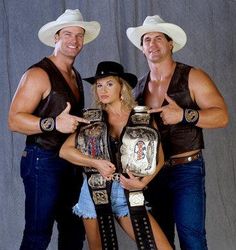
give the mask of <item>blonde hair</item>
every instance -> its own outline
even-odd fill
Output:
[[[115,80],[119,82],[121,85],[120,97],[122,105],[126,108],[131,109],[137,105],[137,104],[132,94],[132,89],[128,82],[126,81],[122,78],[118,76],[112,76]],[[106,104],[102,104],[99,100],[96,89],[96,83],[94,83],[91,88],[93,99],[92,106],[95,108],[100,108],[104,110],[106,110]]]

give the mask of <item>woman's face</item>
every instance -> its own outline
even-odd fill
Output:
[[[97,79],[96,84],[96,89],[99,101],[104,104],[112,104],[112,103],[120,101],[121,84],[120,83],[117,78],[116,78],[112,76],[108,76],[103,78]]]

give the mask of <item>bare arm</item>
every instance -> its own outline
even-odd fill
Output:
[[[201,70],[197,69],[191,69],[189,77],[189,86],[192,97],[196,102],[200,108],[199,115],[199,120],[196,125],[202,128],[214,128],[225,127],[228,123],[229,118],[227,108],[224,100],[222,96],[213,82],[207,74]]]
[[[46,72],[39,68],[34,68],[29,70],[23,75],[21,79],[18,87],[12,101],[9,112],[8,121],[9,128],[10,130],[28,135],[37,134],[42,132],[39,125],[40,118],[32,114],[42,99],[43,99],[50,93],[51,87],[50,81]],[[57,130],[63,133],[70,133],[74,132],[77,127],[79,122],[89,122],[84,119],[79,117],[73,116],[69,114],[70,108],[70,104],[68,103],[66,108],[61,114],[57,116],[56,121],[57,126],[56,127]]]
[[[75,138],[76,134],[75,133],[71,135],[70,135],[63,145],[62,146],[59,153],[59,156],[76,165],[78,165],[86,167],[91,167],[96,168],[103,177],[107,178],[115,172],[115,166],[109,161],[105,160],[95,159],[87,155],[82,154],[79,150],[75,148]]]
[[[9,112],[8,122],[10,130],[22,133],[27,135],[32,134],[40,133],[41,131],[39,125],[39,119],[41,118],[31,115],[38,105],[41,99],[50,92],[50,85],[49,80],[45,72],[40,69],[36,68],[29,70],[23,75],[21,79],[18,87],[12,101]]]
[[[199,119],[196,126],[203,128],[216,128],[225,127],[228,123],[229,118],[227,108],[224,100],[222,96],[213,82],[207,74],[201,70],[197,69],[191,69],[189,76],[189,87],[191,96],[193,100],[197,103],[200,108],[199,113]],[[165,95],[165,99],[167,100],[168,104],[159,108],[150,109],[149,113],[159,112],[164,124],[176,124],[182,121],[183,115],[184,110],[172,99],[169,96]]]

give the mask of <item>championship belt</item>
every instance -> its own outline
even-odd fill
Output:
[[[118,249],[118,245],[114,221],[111,205],[110,199],[111,187],[111,181],[108,181],[94,168],[83,167],[87,176],[87,180],[90,192],[92,198],[94,203],[98,221],[102,244],[103,249],[110,250],[114,250]],[[88,109],[84,111],[83,116],[86,119],[90,121],[90,124],[81,126],[77,135],[76,141],[77,145],[76,146],[83,154],[88,155],[92,157],[97,159],[101,159],[110,160],[107,142],[107,128],[106,124],[103,120],[103,114],[102,110],[96,109]]]
[[[120,148],[121,156],[121,162],[124,173],[128,170],[137,176],[142,176],[151,175],[155,172],[156,168],[157,158],[157,151],[159,144],[159,132],[150,126],[150,114],[147,113],[147,106],[138,106],[134,108],[134,113],[131,115],[129,123],[125,130],[123,134],[122,140],[122,144]]]
[[[122,142],[120,149],[121,157],[121,162],[123,173],[126,173],[128,169],[133,174],[140,177],[144,176],[151,175],[156,171],[157,157],[160,138],[158,131],[151,127],[151,116],[147,112],[148,108],[145,106],[137,106],[131,115],[127,126],[123,133]],[[125,190],[128,206],[129,206],[130,216],[138,249],[153,250],[157,249],[147,212],[145,206],[145,202],[143,192],[142,190],[133,191]]]

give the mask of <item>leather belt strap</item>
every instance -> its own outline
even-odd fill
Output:
[[[145,106],[136,106],[132,112],[126,127],[123,131],[121,138],[122,144],[120,148],[123,174],[127,177],[127,169],[132,172],[136,176],[144,176],[154,174],[158,160],[157,155],[160,139],[159,132],[151,126],[152,122],[152,118],[150,114],[147,113],[148,108]],[[137,246],[139,250],[155,250],[157,249],[154,238],[148,215],[146,210],[144,196],[142,190],[132,191],[125,190],[126,197],[129,210]]]
[[[98,174],[92,174],[87,172],[89,190],[94,203],[98,221],[102,245],[102,249],[107,250],[118,250],[118,243],[117,239],[113,213],[112,211],[110,199],[111,187],[112,182],[105,181],[107,182],[104,183],[100,182],[100,186],[93,185],[93,183],[99,182],[98,178]],[[92,177],[95,176],[95,178]]]
[[[88,184],[91,196],[95,205],[103,249],[110,250],[114,250],[118,249],[118,245],[115,228],[110,199],[111,187],[111,182],[105,181],[95,169],[84,168],[88,178]],[[96,110],[89,110],[84,113],[84,117],[88,118],[92,117],[95,122],[81,128],[77,138],[77,146],[82,152],[92,156],[92,157],[97,158],[97,157],[109,160],[110,157],[107,142],[107,129],[106,125],[101,118],[101,113]],[[155,250],[157,249],[147,212],[144,203],[144,196],[142,191],[131,192],[125,191],[130,213],[130,216],[133,227],[137,245],[139,250]],[[140,123],[145,127],[150,124],[150,115],[146,113],[143,115],[131,116],[132,124],[136,126],[140,125]],[[156,139],[157,143],[156,147],[159,146],[159,138],[157,133]],[[114,179],[119,179],[119,174],[114,176]]]
[[[198,152],[194,154],[189,156],[174,158],[169,159],[167,162],[167,164],[170,163],[168,164],[174,166],[176,165],[188,163],[193,161],[196,160],[202,156],[202,153],[200,152]]]
[[[118,244],[115,227],[114,218],[112,211],[110,199],[111,187],[111,182],[104,179],[99,173],[96,169],[84,167],[84,170],[87,176],[88,185],[91,196],[94,203],[98,221],[102,245],[102,249],[107,250],[118,250]],[[84,111],[83,116],[86,119],[90,120],[90,124],[86,125],[81,125],[78,132],[76,140],[77,144],[76,146],[81,152],[94,158],[98,158],[103,159],[110,160],[110,154],[107,143],[107,136],[108,136],[106,123],[104,122],[103,111],[96,109],[89,109]]]
[[[139,250],[157,250],[152,230],[147,212],[144,203],[144,196],[142,191],[131,191],[125,190],[127,201],[129,208],[130,216],[135,236],[137,246]]]

